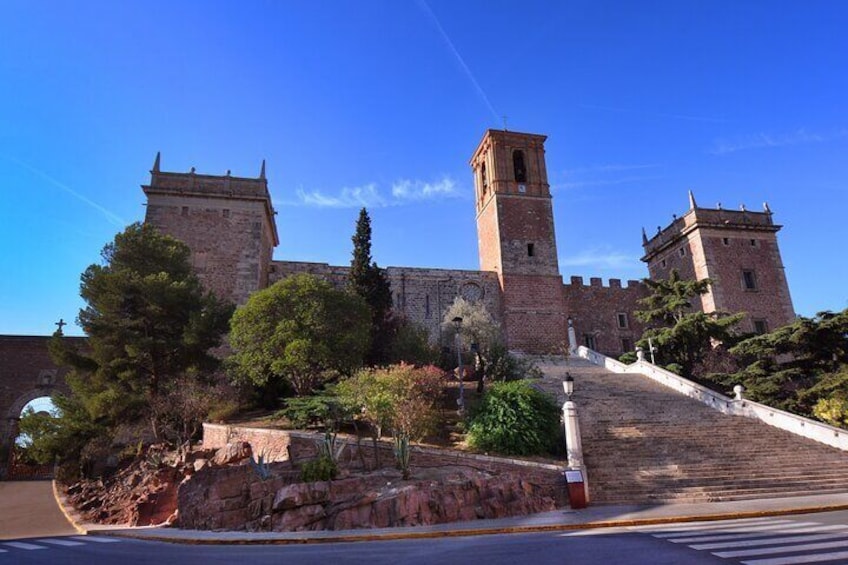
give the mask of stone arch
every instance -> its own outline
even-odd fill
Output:
[[[50,357],[48,349],[49,336],[7,336],[0,336],[0,480],[6,477],[8,458],[12,445],[18,433],[18,422],[24,406],[32,400],[58,392],[70,393],[64,378],[66,371],[56,366]],[[83,342],[82,338],[65,338],[74,341],[80,346]]]

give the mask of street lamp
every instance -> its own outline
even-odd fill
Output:
[[[457,352],[459,387],[459,397],[457,401],[459,412],[463,414],[465,409],[464,398],[464,386],[463,382],[464,374],[461,351],[461,338],[460,333],[463,319],[457,316],[452,319],[456,331],[455,334],[455,345]]]
[[[574,380],[570,373],[571,372],[567,372],[563,382],[564,391],[566,395],[568,401],[571,401],[572,396],[574,388]]]

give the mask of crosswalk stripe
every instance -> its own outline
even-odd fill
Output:
[[[105,537],[91,536],[87,535],[85,536],[75,536],[72,538],[81,541],[86,542],[90,541],[98,543],[114,543],[122,541],[116,538]]]
[[[745,565],[798,565],[808,563],[815,563],[848,559],[848,552],[834,552],[821,554],[760,559],[745,561],[741,562]]]
[[[11,547],[18,549],[28,550],[32,550],[47,549],[43,546],[21,542],[4,542],[3,545]]]
[[[848,526],[840,525],[825,526],[821,525],[801,527],[797,527],[789,525],[784,528],[774,530],[751,533],[726,534],[711,536],[693,538],[693,543],[716,542],[751,539],[773,536],[779,534],[793,535],[798,534],[829,532],[843,532],[848,531]]]
[[[761,555],[770,555],[806,551],[815,551],[825,549],[836,549],[848,547],[848,540],[817,543],[794,545],[783,545],[778,547],[774,547],[718,552],[713,552],[713,555],[724,558],[739,557],[749,557]]]
[[[689,522],[683,524],[638,526],[634,529],[644,532],[650,532],[655,531],[669,533],[706,530],[710,529],[723,528],[730,526],[749,524],[754,525],[787,522],[790,520],[781,519],[777,519],[766,517],[767,518],[711,521]]]
[[[732,548],[753,547],[760,545],[773,545],[779,543],[795,543],[817,541],[832,539],[844,538],[848,535],[848,531],[841,533],[822,534],[790,537],[783,536],[779,537],[766,537],[759,539],[751,539],[739,541],[730,541],[714,543],[695,544],[688,547],[698,550],[728,549]],[[774,536],[771,532],[768,536]]]
[[[55,538],[53,539],[42,539],[36,540],[40,543],[44,543],[53,545],[64,546],[75,546],[84,545],[84,543],[79,541],[73,541],[62,539]]]
[[[730,528],[722,530],[715,530],[698,534],[697,532],[690,532],[682,536],[666,536],[654,535],[654,537],[661,537],[673,543],[684,543],[697,542],[708,537],[714,537],[720,534],[735,534],[754,533],[778,530],[789,530],[806,526],[815,526],[817,523],[805,522],[799,522],[795,523],[786,523],[756,526],[750,527],[742,527]]]

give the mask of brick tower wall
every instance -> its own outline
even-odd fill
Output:
[[[252,292],[267,286],[273,250],[278,241],[273,211],[264,178],[254,179],[175,173],[163,173],[153,170],[150,185],[142,187],[148,199],[145,220],[160,231],[186,243],[191,250],[191,261],[202,283],[219,296],[239,304],[244,303]]]

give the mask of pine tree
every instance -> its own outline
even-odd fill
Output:
[[[379,268],[371,255],[371,238],[372,234],[370,217],[366,209],[362,207],[357,221],[355,234],[352,236],[353,250],[349,279],[349,286],[353,292],[363,298],[371,310],[371,346],[366,358],[366,363],[370,365],[379,365],[387,362],[391,345],[393,323],[392,316],[392,298],[390,284],[384,270]]]

